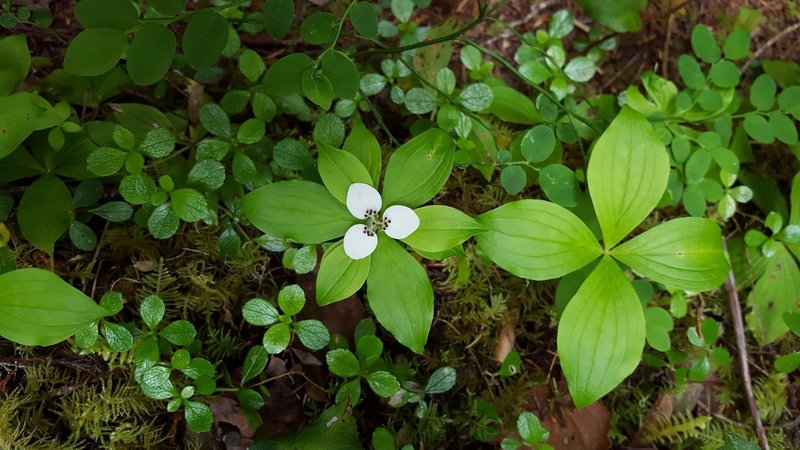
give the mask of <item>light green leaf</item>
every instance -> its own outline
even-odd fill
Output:
[[[739,84],[740,78],[739,72],[737,66],[732,62],[725,60],[721,60],[712,65],[709,71],[709,79],[717,86],[723,88],[731,88],[735,87]]]
[[[69,228],[71,223],[72,195],[62,180],[54,175],[45,175],[33,182],[25,191],[20,201],[17,212],[17,219],[23,237],[37,248],[44,251],[52,256],[54,251],[54,244]]]
[[[272,304],[265,300],[260,298],[255,298],[248,301],[242,308],[242,314],[246,322],[258,326],[267,326],[279,321],[280,319],[280,315],[277,309]]]
[[[67,72],[81,76],[97,76],[109,71],[116,65],[122,56],[128,44],[125,32],[110,28],[93,28],[81,31],[70,43],[64,58],[64,68]]]
[[[237,132],[237,139],[240,143],[247,144],[254,144],[260,141],[265,135],[266,124],[262,120],[255,118],[251,118],[241,124]]]
[[[416,87],[409,90],[406,94],[403,101],[409,112],[416,114],[425,114],[431,112],[438,104],[437,98],[435,93],[427,89]]]
[[[559,164],[550,164],[541,169],[539,173],[539,183],[541,188],[550,200],[559,205],[568,208],[577,206],[582,195],[577,178],[574,172],[566,166]]]
[[[337,149],[325,144],[321,143],[318,146],[319,157],[318,158],[318,168],[320,176],[328,189],[333,196],[342,203],[345,204],[348,190],[351,184],[356,183],[363,183],[372,185],[372,180],[370,175],[358,159],[352,154],[346,151]]]
[[[490,87],[483,83],[477,83],[466,86],[459,94],[457,100],[461,105],[470,110],[476,112],[480,112],[487,109],[492,105],[493,93]]]
[[[416,353],[422,355],[433,318],[433,291],[426,272],[414,258],[394,240],[381,235],[377,248],[371,257],[373,262],[367,279],[367,293],[369,305],[378,321],[401,343]]]
[[[426,394],[440,394],[448,391],[455,385],[457,376],[456,369],[449,367],[441,367],[434,372],[429,378],[424,390]]]
[[[638,365],[645,342],[645,320],[640,302],[629,280],[611,258],[604,256],[567,305],[559,323],[557,341],[559,358],[575,405],[581,409],[599,399],[621,383]]]
[[[419,229],[402,241],[413,248],[426,252],[442,252],[450,249],[460,244],[479,232],[484,231],[485,227],[471,217],[455,208],[441,205],[432,205],[419,208],[414,211],[420,219]]]
[[[27,39],[25,34],[19,34],[0,39],[0,95],[5,96],[10,95],[14,90],[26,77],[30,68],[31,62],[30,52],[27,43]]]
[[[390,373],[385,371],[376,371],[367,375],[366,379],[370,387],[378,396],[386,398],[393,396],[400,388],[400,384],[396,377]]]
[[[287,323],[278,323],[278,324],[271,326],[265,333],[263,337],[263,343],[264,347],[269,354],[276,354],[285,350],[289,345],[291,338],[291,329]]]
[[[376,138],[364,125],[361,121],[355,121],[352,129],[343,146],[344,150],[354,155],[360,161],[370,174],[373,186],[379,185],[382,160],[381,147]]]
[[[666,188],[669,175],[669,161],[665,147],[645,118],[630,108],[624,107],[595,144],[588,167],[588,185],[590,193],[603,234],[605,248],[611,248],[615,245],[646,218],[662,197]]]
[[[717,225],[709,220],[700,218],[678,218],[656,226],[613,249],[610,254],[640,274],[671,287],[693,292],[698,292],[719,287],[725,280],[728,270],[728,265],[722,249],[722,241],[720,229]]]
[[[316,143],[323,143],[334,148],[340,148],[344,140],[345,128],[344,124],[340,117],[333,113],[326,113],[316,121],[312,134],[313,138]]]
[[[747,298],[747,304],[751,309],[747,316],[748,327],[759,343],[763,346],[771,343],[786,333],[789,329],[783,317],[786,312],[799,312],[800,308],[795,302],[800,298],[800,270],[792,256],[783,244],[779,243],[775,246],[775,254],[767,260],[767,266],[764,275],[760,277]]]
[[[324,186],[306,181],[295,180],[269,184],[247,194],[242,201],[242,210],[250,222],[263,232],[304,244],[318,244],[342,236],[355,219],[343,204],[330,194]]]
[[[480,250],[500,267],[519,277],[537,280],[545,280],[561,277],[586,265],[603,253],[595,237],[586,225],[572,213],[557,205],[541,200],[521,200],[506,204],[477,217],[477,221],[483,224],[488,231],[475,235]]]
[[[574,28],[574,19],[572,13],[566,9],[562,9],[553,14],[548,27],[548,33],[552,38],[561,39],[567,36]]]
[[[245,358],[242,368],[241,384],[243,385],[248,381],[258,376],[265,368],[269,358],[269,355],[263,346],[253,346],[248,352]]]
[[[103,326],[103,333],[111,349],[116,352],[125,352],[131,349],[133,342],[133,337],[130,332],[124,327],[120,325],[104,321]]]
[[[609,2],[606,0],[577,0],[581,6],[591,18],[601,24],[606,26],[619,33],[634,31],[638,31],[642,25],[642,19],[638,13],[646,7],[646,0],[617,0],[613,2]]]
[[[322,258],[316,282],[316,288],[317,302],[321,307],[346,298],[352,295],[362,287],[367,278],[370,268],[371,257],[355,260],[348,257],[344,251],[342,242],[338,242],[326,250]]]
[[[576,82],[583,83],[589,81],[594,76],[596,69],[595,63],[591,58],[580,56],[569,61],[569,62],[564,69],[564,73],[572,80]]]
[[[19,344],[48,346],[60,342],[99,319],[107,315],[106,310],[98,305],[88,297],[51,272],[35,268],[13,270],[0,276],[0,308],[3,312],[0,316],[0,336]]]
[[[213,65],[222,53],[228,39],[229,26],[227,20],[212,9],[208,8],[200,10],[190,18],[183,35],[182,46],[187,63],[195,70],[205,69]]]
[[[646,339],[648,344],[655,349],[662,352],[670,351],[671,345],[669,332],[673,329],[674,325],[669,312],[662,308],[658,307],[651,307],[644,310],[644,314],[646,322]]]
[[[727,58],[735,61],[744,58],[749,53],[750,39],[750,31],[745,29],[739,29],[730,33],[727,37],[724,44],[724,53]]]
[[[171,398],[175,390],[170,380],[170,369],[163,366],[153,366],[144,372],[139,383],[143,394],[150,398],[158,400],[165,400]]]
[[[448,134],[441,130],[435,128],[424,132],[399,147],[390,157],[386,170],[382,195],[384,205],[392,205],[399,204],[414,208],[429,201],[437,194],[449,177],[453,167],[455,148],[453,141]]]
[[[175,136],[170,132],[163,128],[156,128],[147,132],[138,149],[144,154],[152,158],[162,158],[168,156],[174,149],[176,142]]]
[[[298,314],[302,309],[305,304],[305,294],[302,288],[296,284],[284,286],[280,291],[279,294],[278,302],[281,309],[284,313],[290,316]]]
[[[679,73],[686,86],[693,89],[701,89],[705,83],[705,76],[700,66],[692,56],[685,54],[681,54],[678,59],[678,67]]]
[[[750,103],[759,110],[770,110],[774,104],[776,92],[776,84],[773,78],[767,74],[762,74],[753,81],[750,90]]]
[[[162,299],[155,295],[151,295],[144,298],[140,306],[140,315],[147,326],[152,330],[156,328],[163,318],[165,311],[165,306]]]
[[[134,83],[141,86],[153,84],[163,79],[171,65],[176,51],[177,41],[172,31],[163,24],[153,23],[145,23],[135,32],[127,56],[127,70]]]
[[[178,217],[183,221],[193,223],[201,220],[205,218],[208,212],[208,206],[204,195],[193,189],[189,188],[175,190],[171,192],[172,207]]]
[[[491,87],[493,94],[493,100],[488,112],[493,114],[502,120],[508,122],[527,125],[532,125],[543,121],[542,117],[532,100],[520,92],[510,87],[499,85],[494,85]]]
[[[331,338],[328,330],[322,322],[318,320],[303,320],[297,322],[294,324],[295,332],[298,338],[304,346],[314,351],[320,350],[326,346]]]

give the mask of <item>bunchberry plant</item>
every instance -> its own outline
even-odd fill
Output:
[[[343,236],[343,241],[329,246],[322,259],[317,278],[317,303],[325,305],[350,297],[366,282],[369,305],[379,322],[393,334],[397,340],[418,353],[422,353],[433,316],[433,294],[430,282],[422,267],[395,239],[399,239],[424,256],[436,258],[439,253],[449,251],[483,228],[472,218],[453,208],[439,205],[419,207],[431,200],[447,180],[453,164],[454,150],[451,138],[440,130],[432,129],[421,134],[398,148],[390,157],[383,180],[382,196],[375,188],[380,170],[380,149],[371,146],[364,152],[341,150],[319,143],[319,173],[324,185],[298,180],[269,184],[248,194],[242,202],[242,209],[249,220],[263,232],[302,244],[318,244]]]

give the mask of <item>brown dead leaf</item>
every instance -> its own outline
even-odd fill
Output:
[[[158,263],[156,261],[147,259],[149,260],[142,260],[134,262],[133,267],[138,271],[144,273],[148,273],[154,271],[156,268]]]
[[[550,438],[547,443],[557,450],[608,450],[611,446],[608,434],[611,423],[611,412],[599,401],[580,409],[575,408],[565,386],[559,388],[563,394],[555,399],[549,386],[544,385],[534,389],[531,393],[527,409],[538,416],[542,424],[550,433]]]
[[[509,321],[501,327],[498,333],[497,341],[494,352],[494,357],[498,362],[502,363],[508,355],[513,349],[516,337],[513,323]]]
[[[254,442],[252,438],[256,430],[250,424],[246,418],[243,411],[236,400],[225,397],[221,397],[212,404],[211,408],[214,413],[214,420],[215,426],[219,427],[222,422],[232,425],[237,428],[240,438],[236,444],[231,443],[231,438],[227,439],[227,449],[232,450],[245,449]]]

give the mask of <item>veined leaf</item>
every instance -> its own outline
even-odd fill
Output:
[[[353,154],[363,165],[368,170],[373,182],[373,187],[379,184],[382,161],[381,147],[376,138],[364,125],[361,121],[356,121],[350,133],[343,144],[343,150]]]
[[[485,230],[484,226],[471,217],[457,209],[441,205],[432,205],[416,209],[415,212],[420,220],[420,227],[403,241],[413,248],[426,252],[442,252],[450,249],[460,244],[474,235]]]
[[[599,263],[567,305],[559,322],[557,339],[559,358],[575,405],[580,408],[589,405],[609,392],[633,372],[640,360],[645,341],[645,320],[642,307],[637,295],[630,282],[614,261],[605,256]]]
[[[364,183],[372,186],[372,179],[366,168],[361,163],[354,155],[346,151],[337,149],[323,143],[319,143],[318,146],[319,155],[318,160],[318,168],[320,176],[331,194],[338,200],[344,204],[346,203],[347,193],[351,184],[356,183]]]
[[[766,345],[774,341],[787,332],[789,328],[783,319],[784,313],[800,311],[796,302],[800,295],[800,270],[792,256],[783,244],[778,243],[775,254],[767,260],[767,267],[764,275],[759,278],[747,299],[748,306],[752,308],[747,317],[748,327],[761,345]]]
[[[317,302],[321,307],[344,299],[352,295],[362,287],[367,278],[370,268],[370,257],[354,260],[345,254],[342,242],[338,242],[326,250],[321,261],[316,283]]]
[[[728,272],[728,265],[722,249],[721,233],[719,227],[709,220],[700,218],[678,218],[657,226],[641,234],[613,249],[610,254],[638,273],[670,287],[695,292],[716,288],[724,282]]]
[[[371,257],[371,265],[367,281],[367,292],[369,305],[378,321],[402,344],[419,354],[423,352],[433,318],[433,290],[425,270],[412,256],[395,241],[385,236],[380,236],[377,248]]]
[[[0,335],[14,342],[25,345],[52,345],[62,341],[106,315],[106,310],[98,305],[88,297],[51,272],[35,268],[13,270],[0,276]]]
[[[590,230],[577,216],[560,206],[541,200],[521,200],[506,204],[477,217],[478,222],[484,225],[488,231],[477,234],[476,239],[481,250],[499,266],[517,276],[537,280],[546,280],[560,277],[581,268],[598,257],[603,252],[596,239]]]
[[[343,204],[333,197],[324,186],[306,181],[293,180],[266,185],[247,194],[242,201],[242,210],[247,218],[260,230],[271,235],[292,240],[304,244],[317,244],[343,235],[349,226],[354,223],[355,219]]]
[[[669,161],[665,147],[645,118],[626,106],[617,116],[595,144],[588,167],[588,182],[589,190],[603,234],[605,248],[611,248],[615,245],[646,218],[662,197],[666,188],[669,174]]]
[[[384,184],[382,193],[384,205],[400,204],[413,208],[430,201],[442,187],[451,173],[454,161],[455,146],[450,136],[445,132],[439,129],[431,129],[415,137],[399,147],[389,159],[384,179]]]

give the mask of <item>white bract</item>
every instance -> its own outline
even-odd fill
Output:
[[[382,205],[382,199],[380,193],[370,185],[363,183],[352,183],[347,191],[346,205],[351,214],[364,222],[353,225],[345,233],[343,242],[344,250],[348,257],[357,260],[365,258],[373,253],[379,243],[377,234],[380,230],[392,239],[403,239],[411,235],[419,227],[420,221],[418,216],[411,208],[401,205],[393,205],[388,207],[379,218]]]

